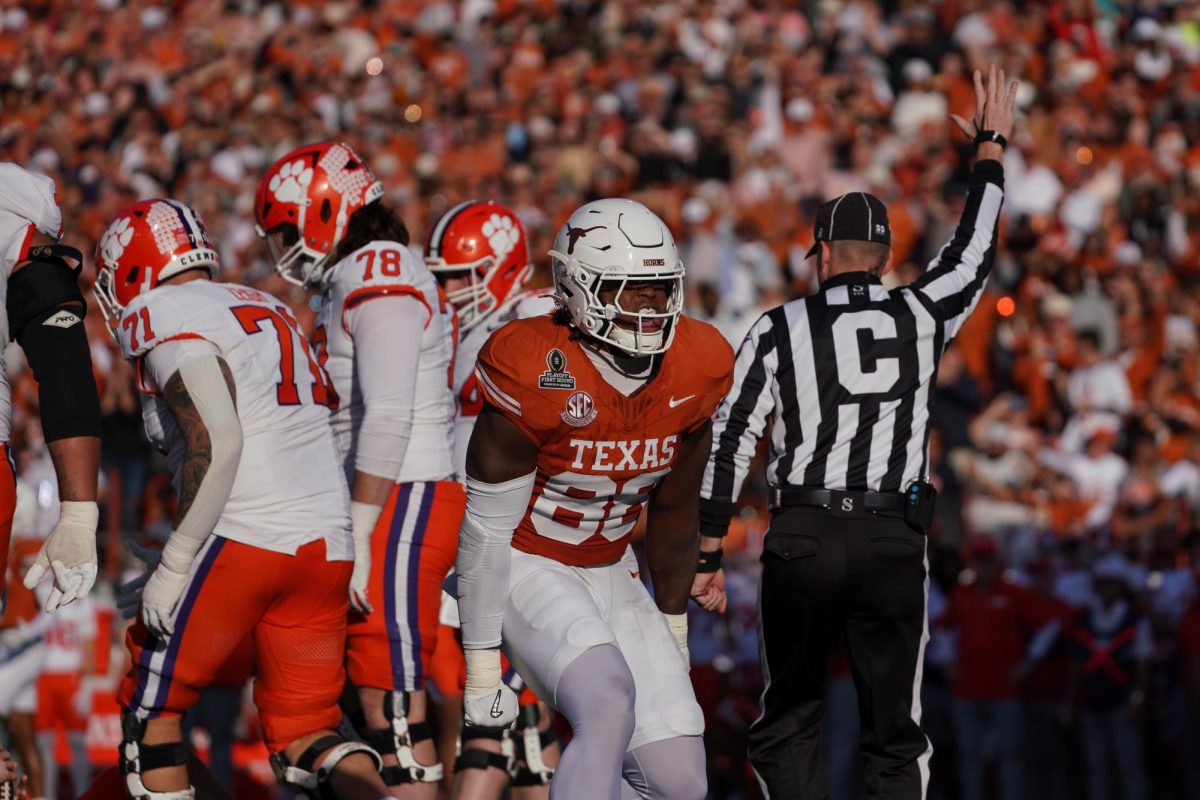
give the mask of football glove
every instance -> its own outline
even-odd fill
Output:
[[[503,683],[499,649],[464,650],[467,672],[463,701],[464,715],[470,725],[487,728],[507,728],[517,719],[519,708],[518,696],[512,689]]]
[[[675,639],[678,648],[684,660],[685,665],[690,669],[690,655],[688,647],[688,622],[686,613],[678,614],[668,614],[664,613],[668,626]]]
[[[370,614],[373,610],[368,597],[368,589],[371,567],[371,534],[382,512],[382,506],[354,501],[351,504],[352,533],[354,544],[354,562],[350,585],[350,604],[352,608],[364,614]]]
[[[96,531],[98,523],[98,505],[93,501],[62,501],[58,522],[42,546],[33,565],[29,569],[23,581],[25,587],[32,591],[49,571],[53,576],[53,584],[44,609],[49,613],[89,593],[97,577]]]

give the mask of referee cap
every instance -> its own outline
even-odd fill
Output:
[[[851,240],[875,242],[891,246],[891,230],[885,205],[873,195],[863,192],[852,192],[833,199],[821,207],[817,217],[814,233],[814,244],[805,257],[810,258],[817,253],[820,242]]]

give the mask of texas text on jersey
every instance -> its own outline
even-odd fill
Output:
[[[483,396],[540,447],[532,503],[514,534],[513,546],[522,551],[543,555],[572,566],[592,566],[617,562],[624,552],[635,523],[650,494],[672,468],[678,439],[707,421],[728,389],[732,357],[721,335],[711,326],[680,317],[673,343],[662,359],[657,376],[628,398],[603,379],[568,327],[547,316],[511,322],[496,332],[480,352],[475,373]]]

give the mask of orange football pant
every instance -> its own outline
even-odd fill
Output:
[[[35,729],[39,732],[54,731],[60,726],[67,731],[87,731],[87,720],[75,710],[74,699],[82,683],[82,674],[77,672],[70,673],[47,673],[39,676],[37,682],[37,707],[35,719]]]
[[[345,676],[343,661],[351,561],[326,562],[324,541],[311,542],[290,556],[211,536],[196,556],[176,613],[174,635],[159,640],[145,628],[139,616],[125,638],[133,662],[117,695],[122,707],[144,719],[179,715],[196,702],[201,689],[213,683],[247,638],[252,637],[257,676],[254,686],[254,701],[259,710],[264,739],[271,752],[278,752],[297,739],[318,730],[335,728],[342,716],[338,704]]]
[[[443,581],[453,565],[466,501],[465,487],[454,481],[398,483],[394,488],[372,534],[372,562],[367,594],[374,611],[367,616],[351,610],[347,642],[346,670],[349,681],[355,686],[407,692],[424,689],[437,639],[439,607]]]

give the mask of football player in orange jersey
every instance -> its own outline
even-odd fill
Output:
[[[733,356],[723,337],[713,327],[681,317],[684,269],[668,228],[639,202],[607,198],[576,210],[558,234],[551,254],[559,314],[515,321],[499,329],[480,351],[476,372],[485,402],[467,452],[468,504],[459,542],[457,589],[467,667],[464,708],[468,723],[485,727],[508,726],[517,715],[517,696],[501,681],[500,646],[537,694],[554,704],[570,721],[574,735],[555,771],[550,793],[557,797],[620,798],[632,790],[640,797],[698,800],[706,796],[703,719],[688,678],[686,606],[698,563],[698,490],[711,438],[711,415],[730,385]],[[628,540],[644,506],[647,510],[646,554],[655,598],[646,591]]]

